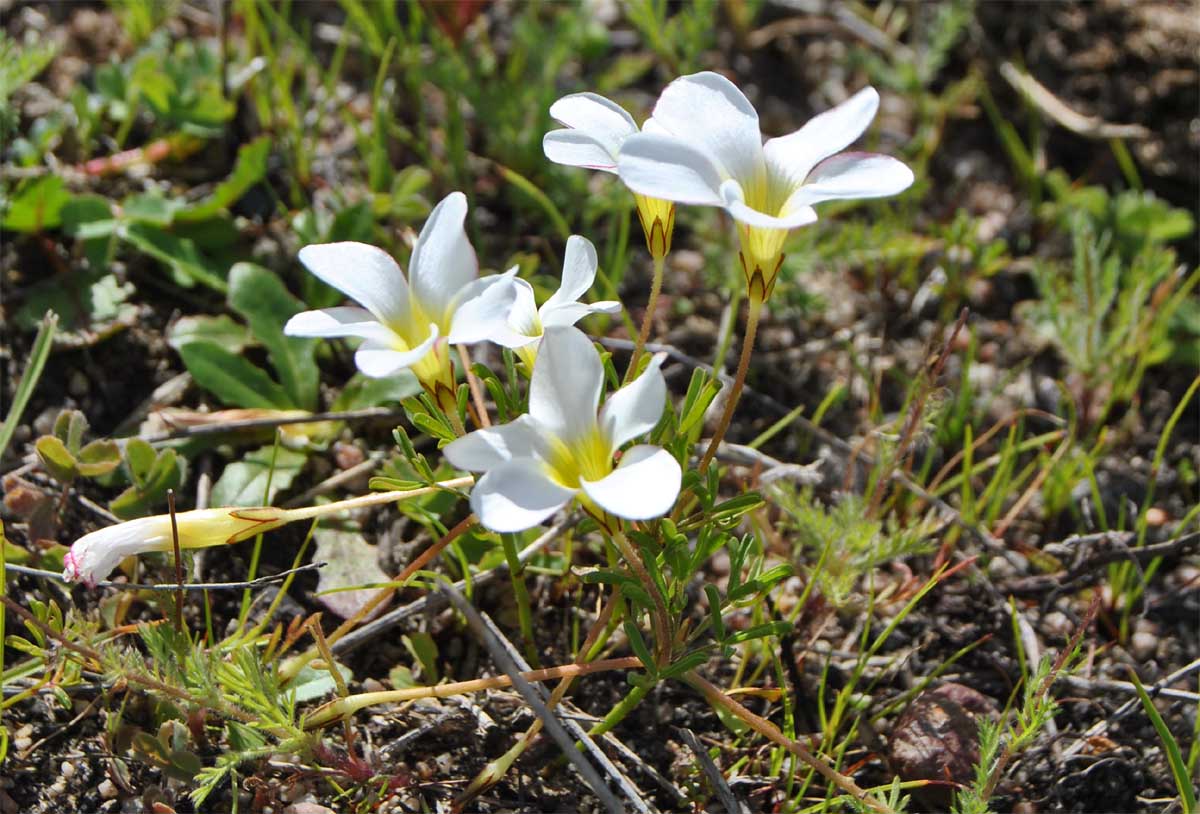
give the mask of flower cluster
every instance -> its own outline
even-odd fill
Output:
[[[739,89],[720,74],[704,72],[678,78],[665,88],[643,126],[614,102],[592,93],[571,94],[555,102],[549,113],[565,127],[545,134],[543,152],[553,162],[615,173],[633,193],[655,272],[647,314],[623,386],[604,400],[605,367],[593,343],[573,325],[589,314],[619,312],[620,302],[582,302],[598,273],[596,248],[580,235],[567,240],[560,289],[539,307],[532,286],[515,269],[484,277],[465,229],[467,197],[454,191],[435,206],[413,246],[406,274],[384,250],[355,241],[305,246],[298,257],[309,271],[356,303],[295,314],[284,328],[292,336],[358,339],[354,362],[366,376],[387,377],[409,368],[460,436],[445,447],[446,459],[457,468],[482,474],[471,490],[471,506],[482,525],[498,532],[515,532],[535,526],[575,499],[605,528],[619,533],[620,519],[640,521],[662,516],[673,508],[681,489],[681,463],[668,450],[641,441],[659,424],[668,400],[660,356],[639,365],[672,239],[677,203],[722,207],[736,224],[751,309],[739,371],[721,423],[699,468],[705,470],[726,428],[744,378],[759,311],[776,284],[788,231],[816,221],[814,205],[826,200],[891,196],[912,184],[913,172],[891,156],[842,151],[862,135],[878,111],[879,95],[869,86],[789,135],[763,141],[756,111]],[[501,426],[490,426],[480,397],[475,418],[480,428],[468,434],[459,417],[455,363],[449,349],[488,341],[513,350],[529,375],[528,412]],[[94,582],[130,554],[173,547],[171,518],[164,515],[133,521],[87,535],[76,543],[65,561],[68,579]],[[215,509],[176,515],[180,546],[187,548],[234,542],[297,518],[317,516],[311,510]]]

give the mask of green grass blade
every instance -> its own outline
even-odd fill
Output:
[[[0,459],[7,449],[24,410],[40,378],[49,355],[59,316],[49,310],[44,317],[39,328],[25,373],[19,384],[11,407],[0,430]]]
[[[1130,680],[1134,685],[1144,709],[1164,746],[1176,786],[1180,793],[1183,814],[1193,814],[1196,810],[1196,799],[1189,773],[1176,740],[1172,734],[1144,688],[1135,672],[1130,669]]]

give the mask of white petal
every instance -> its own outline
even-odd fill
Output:
[[[661,368],[664,356],[656,355],[638,378],[609,397],[600,411],[599,422],[603,433],[613,451],[632,439],[647,432],[655,426],[662,416],[666,400],[667,391]]]
[[[763,148],[769,170],[772,175],[782,179],[786,185],[793,188],[799,186],[820,161],[844,149],[860,137],[875,116],[879,105],[879,94],[869,85],[847,100],[810,120],[802,127],[789,135],[769,140]]]
[[[289,336],[330,338],[337,337],[358,337],[383,342],[389,341],[393,333],[365,309],[354,307],[337,307],[303,312],[292,316],[284,327],[284,333]]]
[[[682,473],[678,462],[665,450],[657,446],[638,445],[625,452],[618,467],[609,475],[597,482],[582,481],[581,485],[586,495],[600,507],[617,516],[633,520],[644,520],[664,515],[671,510],[679,493]]]
[[[394,343],[382,343],[371,340],[365,341],[355,352],[355,363],[359,370],[367,376],[375,378],[383,378],[394,374],[417,363],[432,350],[438,337],[438,329],[436,324],[430,324],[430,335],[418,346],[410,350],[399,350]]]
[[[587,436],[597,427],[596,411],[604,379],[603,367],[599,355],[589,339],[577,329],[569,327],[554,327],[544,333],[532,375],[529,393],[529,414],[551,434],[568,443]]]
[[[704,205],[721,205],[720,187],[723,180],[722,172],[705,153],[674,137],[651,133],[639,133],[626,140],[619,158],[618,169],[622,181],[632,190],[643,195],[689,204]]]
[[[807,225],[817,220],[817,214],[811,207],[802,206],[789,210],[785,204],[783,208],[785,214],[769,214],[752,208],[745,203],[741,187],[732,179],[722,185],[722,195],[725,200],[725,208],[734,219],[756,227],[785,230]]]
[[[478,272],[477,258],[464,229],[464,223],[467,212],[467,199],[461,192],[452,192],[437,205],[424,225],[413,250],[409,271],[409,278],[413,295],[429,317],[445,327],[450,316],[449,309],[455,297],[463,288],[476,279]]]
[[[614,148],[611,152],[616,153],[622,138],[638,131],[636,123],[630,114],[619,105],[609,99],[594,93],[586,92],[569,95],[561,98],[551,105],[549,112],[554,119],[568,127],[585,132],[598,139],[609,139]]]
[[[889,156],[866,153],[842,153],[823,161],[814,168],[803,185],[788,201],[788,208],[810,205],[826,200],[872,198],[894,195],[906,189],[914,182],[913,172],[903,163]]]
[[[588,133],[569,129],[549,131],[543,138],[543,152],[547,159],[559,164],[616,173],[617,154]]]
[[[97,581],[107,578],[123,558],[146,552],[167,550],[172,539],[170,525],[166,515],[156,515],[113,525],[87,534],[75,542],[64,558],[64,578],[71,582],[82,582],[93,587]]]
[[[400,268],[391,256],[377,247],[355,242],[307,245],[299,251],[299,259],[315,276],[358,302],[383,322],[403,323],[409,319],[409,296],[408,285]]]
[[[477,430],[457,439],[445,447],[443,451],[447,460],[458,469],[477,472],[484,472],[515,458],[533,458],[544,445],[541,441],[541,430],[530,416],[523,415],[508,424]]]
[[[559,290],[550,297],[544,305],[550,307],[576,301],[590,289],[595,279],[598,266],[598,258],[594,245],[587,239],[578,235],[572,235],[568,239],[565,251],[561,283]]]
[[[516,288],[516,296],[508,316],[508,325],[515,333],[528,337],[531,342],[540,337],[543,329],[539,324],[539,313],[536,303],[534,291],[530,283],[520,278],[514,279],[513,283]]]
[[[496,532],[518,532],[538,525],[570,500],[576,492],[561,486],[550,479],[540,463],[531,459],[514,459],[489,470],[473,487],[470,499],[471,506],[482,525]]]
[[[589,304],[576,302],[566,303],[552,308],[548,307],[549,303],[543,306],[540,312],[540,318],[544,329],[559,326],[569,326],[573,325],[586,316],[596,313],[604,313],[608,314],[619,313],[622,307],[621,303],[616,301],[602,301]]]
[[[667,86],[659,97],[652,115],[653,122],[705,153],[723,172],[723,177],[735,177],[744,185],[761,184],[765,175],[761,135],[757,113],[741,91],[725,77],[713,72],[703,72],[676,79]]]
[[[492,341],[509,347],[513,341],[524,345],[528,340],[515,333],[508,324],[509,315],[517,295],[517,289],[512,278],[495,275],[493,284],[485,286],[481,293],[457,305],[452,316],[448,339],[451,344],[471,344],[484,341]]]

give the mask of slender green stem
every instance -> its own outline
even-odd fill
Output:
[[[665,257],[655,257],[653,261],[653,276],[651,289],[645,312],[641,326],[625,377],[625,382],[630,381],[636,374],[638,364],[651,330],[657,309],[657,303],[661,290],[664,275],[665,263]]]
[[[728,397],[725,408],[717,428],[699,464],[699,472],[703,475],[715,456],[721,442],[727,432],[744,386],[754,346],[758,324],[764,300],[751,293],[746,329],[739,363],[731,391]]]
[[[636,686],[627,694],[605,715],[604,719],[590,729],[588,733],[592,738],[597,738],[609,732],[614,728],[638,706],[654,686],[652,682],[648,682]]]
[[[611,538],[634,573],[644,586],[654,605],[654,609],[651,618],[655,641],[655,659],[660,667],[670,662],[673,637],[673,629],[665,601],[656,583],[650,575],[639,554],[629,542],[622,530],[616,529]]]
[[[510,576],[517,605],[518,618],[521,632],[525,645],[525,657],[534,668],[540,667],[532,625],[529,594],[525,578],[524,568],[519,559],[515,536],[507,533],[500,534],[506,561],[509,567]]]

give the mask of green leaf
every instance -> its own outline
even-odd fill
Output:
[[[180,355],[196,382],[231,407],[286,410],[295,408],[287,393],[263,371],[244,358],[233,354],[210,342],[202,341],[187,344],[179,349]]]
[[[266,173],[271,144],[269,136],[263,136],[239,148],[236,164],[229,177],[218,186],[209,197],[200,202],[183,207],[175,214],[178,221],[197,221],[212,217],[235,203],[255,184],[262,180]]]
[[[319,374],[314,357],[317,340],[285,336],[282,328],[292,316],[304,310],[305,305],[290,294],[276,275],[261,266],[243,262],[236,265],[230,270],[228,295],[230,306],[247,321],[252,332],[267,349],[272,363],[294,406],[311,411],[316,408],[318,391]]]
[[[64,205],[61,212],[62,228],[65,233],[83,242],[84,253],[92,270],[104,270],[107,263],[109,249],[118,221],[114,218],[111,201],[99,195],[79,195],[74,197]]]
[[[1191,776],[1178,744],[1134,670],[1129,669],[1130,679],[1134,686],[1144,710],[1149,718],[1164,747],[1176,786],[1180,794],[1183,814],[1195,814],[1197,802]]]
[[[121,458],[120,448],[116,443],[110,440],[95,440],[83,447],[80,451],[77,462],[77,472],[86,477],[95,477],[112,471],[120,464]]]
[[[163,227],[169,226],[173,221],[179,205],[176,201],[167,198],[157,191],[152,191],[129,196],[122,201],[122,217],[128,221],[147,224],[152,226]]]
[[[5,213],[0,225],[6,229],[19,232],[34,233],[58,227],[61,222],[61,211],[72,195],[66,191],[64,179],[57,175],[47,175],[22,182],[11,199],[0,200],[0,207]]]
[[[178,319],[167,330],[166,337],[169,344],[177,351],[187,344],[203,341],[217,345],[231,354],[238,354],[253,341],[249,329],[225,314],[218,316],[189,316]]]
[[[332,411],[347,411],[379,406],[390,403],[398,404],[421,391],[421,387],[414,374],[406,369],[394,375],[383,378],[374,378],[358,373],[351,378],[331,406]]]
[[[109,504],[110,511],[122,519],[130,519],[150,514],[154,507],[164,502],[168,489],[178,489],[184,481],[185,460],[172,449],[166,449],[156,454],[150,445],[139,439],[131,439],[126,446],[126,463],[134,483]],[[146,450],[150,450],[147,463]]]
[[[146,223],[134,223],[123,226],[117,233],[128,243],[166,265],[172,270],[176,282],[186,288],[197,282],[223,293],[227,290],[227,283],[211,266],[211,262],[201,254],[192,241],[166,232],[159,228]]]
[[[623,629],[628,639],[631,648],[642,663],[643,667],[651,677],[656,677],[656,664],[644,639],[637,625],[631,619],[626,619],[623,623]]]
[[[65,443],[66,448],[74,455],[78,453],[82,442],[82,438],[89,425],[87,419],[81,411],[65,409],[60,411],[56,417],[53,429],[54,435]]]
[[[78,474],[75,458],[61,439],[55,436],[47,435],[39,438],[35,445],[36,452],[44,468],[57,480],[63,483],[70,483]]]
[[[242,461],[229,464],[213,487],[210,504],[217,506],[259,506],[271,504],[278,492],[289,487],[301,470],[306,459],[305,454],[284,448],[264,447],[247,454]],[[269,493],[267,489],[268,480],[270,485]]]

